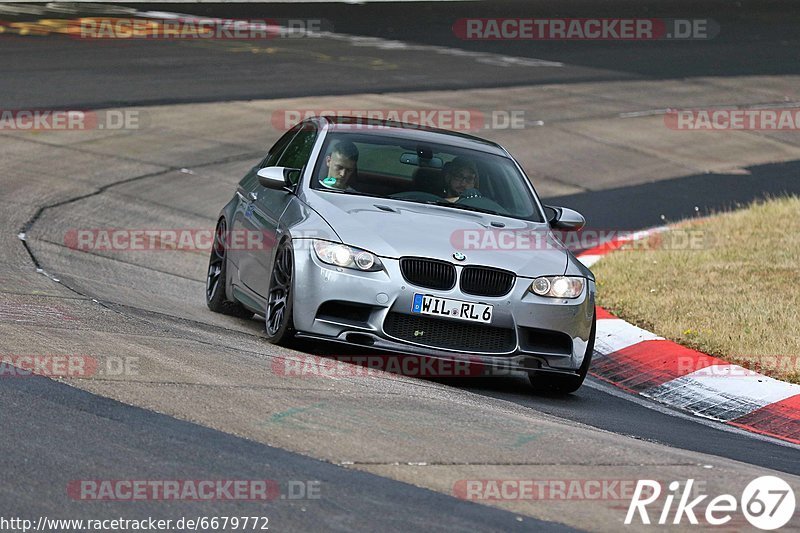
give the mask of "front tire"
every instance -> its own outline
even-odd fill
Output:
[[[572,393],[578,390],[584,381],[588,372],[591,362],[594,349],[596,330],[596,313],[592,319],[592,324],[589,340],[582,364],[577,374],[573,375],[551,374],[544,372],[531,374],[529,377],[531,384],[537,392],[554,395],[563,395]]]
[[[265,314],[266,339],[273,344],[286,345],[294,338],[293,314],[293,268],[294,264],[292,248],[288,241],[283,241],[278,248],[272,270]]]
[[[210,310],[227,315],[242,318],[250,318],[254,314],[245,308],[240,303],[228,300],[226,293],[227,277],[227,252],[226,243],[227,231],[226,222],[223,217],[217,224],[209,262],[206,284],[206,303]]]

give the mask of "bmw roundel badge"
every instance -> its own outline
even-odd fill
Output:
[[[455,252],[453,255],[454,259],[455,259],[458,261],[463,261],[467,258],[466,257],[463,253],[459,252]]]

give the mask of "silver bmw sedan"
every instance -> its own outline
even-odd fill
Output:
[[[535,388],[555,393],[571,393],[580,387],[590,366],[595,336],[595,277],[562,243],[555,232],[578,230],[585,224],[582,216],[571,209],[543,205],[519,164],[500,145],[474,136],[403,123],[338,117],[316,117],[301,122],[284,134],[239,183],[233,198],[220,211],[207,275],[206,298],[210,310],[236,316],[264,316],[268,340],[279,345],[299,337],[370,347],[374,350],[473,363],[527,373]]]

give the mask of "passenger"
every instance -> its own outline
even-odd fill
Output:
[[[321,184],[328,188],[352,192],[356,191],[352,187],[348,185],[351,179],[357,172],[357,163],[359,155],[358,149],[352,142],[346,141],[341,141],[334,146],[330,154],[326,156],[326,162],[327,170],[326,177],[320,180]]]
[[[457,157],[445,165],[444,172],[445,199],[454,203],[465,198],[481,197],[482,195],[478,189],[479,185],[479,177],[475,163],[465,157]]]

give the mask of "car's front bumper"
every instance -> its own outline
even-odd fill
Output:
[[[537,296],[528,290],[531,278],[517,278],[511,291],[503,297],[485,297],[461,293],[458,282],[452,290],[443,291],[416,287],[406,282],[401,274],[398,260],[381,258],[386,271],[364,272],[334,267],[320,262],[311,249],[309,240],[294,240],[295,262],[294,324],[300,336],[337,341],[379,350],[457,360],[479,361],[485,364],[528,371],[576,372],[580,368],[588,345],[594,311],[594,282],[588,279],[582,295],[574,299],[556,299]],[[388,333],[384,327],[389,313],[411,315],[412,301],[415,293],[493,305],[492,327],[510,331],[509,341],[495,349],[476,338],[475,345],[481,345],[480,349],[469,349],[469,338],[465,342],[466,346],[454,349],[426,342],[426,332],[420,328],[419,337],[403,338]],[[475,328],[462,327],[464,321],[437,317],[457,334],[460,328],[478,337]],[[345,308],[339,302],[359,305],[362,312],[356,316],[336,312],[337,308]],[[459,276],[462,265],[456,265]]]

